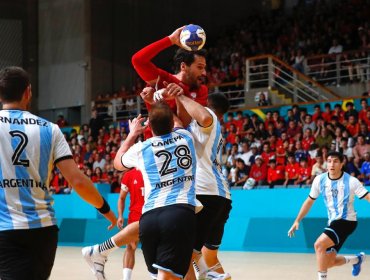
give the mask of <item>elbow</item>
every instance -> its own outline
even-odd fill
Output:
[[[136,53],[132,56],[131,61],[131,62],[134,67],[135,69],[137,65],[141,63],[141,60],[139,55],[137,54],[139,53]]]
[[[213,121],[213,119],[211,115],[206,115],[208,116],[203,116],[200,123],[201,123],[203,127],[208,127],[212,125]]]
[[[117,170],[121,171],[125,170],[125,169],[119,159],[115,158],[113,164],[114,168]]]

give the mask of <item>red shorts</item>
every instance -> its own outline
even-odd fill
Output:
[[[139,212],[130,212],[129,215],[128,220],[128,224],[130,224],[134,222],[139,221],[142,214]]]

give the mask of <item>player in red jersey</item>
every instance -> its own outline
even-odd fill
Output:
[[[117,226],[122,230],[124,220],[123,216],[127,194],[130,194],[130,204],[129,209],[128,224],[141,220],[140,219],[144,202],[144,183],[143,178],[141,173],[139,169],[134,168],[125,173],[122,178],[121,183],[121,190],[118,202],[118,215]],[[136,250],[138,241],[132,242],[127,245],[123,258],[123,280],[131,280],[132,269],[133,269],[135,262],[135,250]]]

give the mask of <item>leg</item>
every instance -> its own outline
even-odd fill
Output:
[[[204,257],[204,259],[208,267],[211,268],[218,264],[220,265],[212,271],[214,271],[218,273],[223,274],[224,272],[223,268],[219,261],[218,256],[218,249],[216,249],[212,250],[205,247],[202,248],[202,253]]]
[[[112,238],[116,245],[119,247],[123,246],[132,242],[135,242],[139,240],[139,221],[138,221],[127,225],[127,226],[115,235]]]
[[[158,271],[158,275],[157,280],[174,280],[183,279],[174,275],[173,274],[173,273],[159,269]]]
[[[130,280],[131,278],[131,274],[135,264],[135,252],[137,247],[137,243],[132,243],[128,244],[124,253],[123,262],[123,280]]]
[[[321,272],[327,272],[328,268],[332,267],[334,265],[336,256],[336,251],[327,252],[327,249],[334,246],[335,245],[333,241],[324,233],[322,233],[316,241],[314,245],[316,256],[318,271]]]

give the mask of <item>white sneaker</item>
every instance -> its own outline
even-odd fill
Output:
[[[205,280],[231,280],[231,275],[228,273],[227,272],[223,274],[218,273],[213,271],[209,271],[206,275]]]
[[[107,260],[107,257],[104,256],[100,254],[98,249],[98,245],[93,245],[95,246],[90,246],[82,248],[82,254],[84,258],[88,264],[96,279],[99,280],[105,280],[104,268]]]

